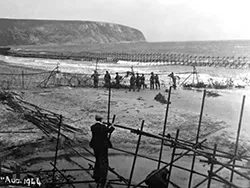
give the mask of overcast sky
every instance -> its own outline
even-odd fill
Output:
[[[142,31],[148,41],[175,41],[210,40],[246,39],[250,39],[250,0],[0,0],[0,18],[41,19],[72,20],[85,20],[109,22],[125,25],[136,28]]]

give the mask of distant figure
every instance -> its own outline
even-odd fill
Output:
[[[138,93],[140,91],[141,85],[141,80],[139,74],[140,73],[136,73],[136,82],[135,80],[136,84],[136,86]]]
[[[145,81],[145,77],[144,74],[142,74],[141,79],[141,85],[144,90],[146,87]]]
[[[157,88],[160,89],[160,84],[158,74],[156,74],[155,77],[155,82],[156,90]]]
[[[116,84],[116,88],[120,88],[120,82],[122,78],[118,73],[117,71],[116,73],[116,77],[115,78]]]
[[[106,186],[109,166],[108,153],[108,148],[112,148],[112,145],[108,137],[108,133],[112,133],[114,131],[114,127],[111,125],[112,126],[107,126],[102,123],[102,117],[96,114],[95,118],[96,122],[95,124],[91,126],[92,138],[89,144],[91,148],[93,148],[95,159],[94,172],[93,177],[100,187],[103,188]]]
[[[172,78],[173,86],[173,87],[176,91],[176,77],[173,72],[172,73],[168,75],[168,76]]]
[[[151,90],[154,89],[154,74],[155,73],[151,72],[150,81],[150,88]]]
[[[92,74],[91,79],[93,77],[94,83],[94,87],[97,88],[98,88],[99,76],[100,76],[97,71],[98,70],[95,70],[93,75]]]
[[[157,173],[153,175],[151,175],[157,171],[158,170],[154,170],[145,178],[148,179],[144,182],[148,185],[148,188],[165,188],[167,185],[167,177],[168,173],[169,173],[167,169],[165,168],[166,169],[161,170]]]
[[[132,88],[134,92],[135,90],[135,76],[133,72],[132,75],[130,78],[130,86],[129,90],[130,92]]]
[[[109,87],[110,86],[111,78],[111,77],[108,71],[106,71],[106,73],[104,77],[105,84],[104,85],[105,87]]]

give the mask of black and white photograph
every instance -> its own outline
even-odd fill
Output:
[[[11,188],[153,188],[250,188],[250,10],[250,0],[244,0],[17,0],[0,0],[0,187]]]

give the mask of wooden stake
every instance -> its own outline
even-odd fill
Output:
[[[172,153],[170,165],[169,170],[169,174],[167,180],[167,186],[166,187],[168,188],[170,180],[171,173],[174,159],[176,149],[175,144],[174,144]],[[179,129],[177,129],[175,140],[177,142],[179,134]]]
[[[114,124],[116,116],[117,115],[114,115],[112,120],[112,124]],[[112,133],[109,133],[108,138],[110,140]]]
[[[238,147],[239,140],[241,128],[243,114],[245,101],[245,96],[244,94],[242,101],[240,116],[239,121],[237,134],[236,139],[234,154],[235,156],[237,155]],[[230,182],[234,182],[233,181],[234,172],[232,170],[230,178]],[[233,165],[235,165],[235,160],[233,160]],[[231,167],[234,169],[234,166]]]
[[[139,149],[140,142],[141,140],[141,136],[142,136],[140,133],[138,139],[135,153],[133,162],[132,166],[129,180],[128,184],[128,188],[130,187],[132,180],[134,170],[135,166],[138,153]],[[143,119],[140,130],[143,131],[144,124],[144,120]]]
[[[55,174],[56,170],[57,156],[59,144],[60,133],[62,121],[62,115],[60,115],[60,119],[59,123],[58,132],[57,138],[56,149],[54,161],[54,166],[53,164],[54,168],[53,173],[53,177],[52,181],[54,184],[55,180]]]
[[[20,174],[20,169],[21,169],[20,165],[16,165],[16,178],[19,179],[20,179],[21,175]]]
[[[22,71],[22,89],[24,89],[24,71]]]
[[[208,184],[207,183],[207,188],[210,188],[212,177],[212,175],[214,163],[212,162],[210,167],[210,171],[208,171],[209,175]],[[212,156],[215,160],[215,156],[217,148],[217,144],[215,144],[214,147],[213,156]]]
[[[200,114],[198,127],[197,131],[196,140],[196,144],[198,143],[199,139],[200,130],[202,118],[204,106],[206,94],[206,89],[205,91],[204,89],[202,102]],[[191,169],[189,180],[188,188],[190,188],[192,183],[192,177],[193,175],[192,170],[193,172],[196,157],[196,153],[195,152],[193,157]]]
[[[109,89],[108,102],[108,115],[107,120],[109,126],[110,116],[110,104],[111,100],[110,102],[111,98],[111,84],[109,81]]]
[[[162,137],[164,138],[165,137],[166,127],[168,115],[169,107],[170,104],[171,90],[172,87],[170,87],[168,93],[168,97],[166,111],[165,118],[164,122],[163,133]],[[164,141],[162,138],[161,144],[159,158],[158,165],[157,169],[161,168],[160,167],[162,155]]]

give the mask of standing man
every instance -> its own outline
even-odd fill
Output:
[[[136,84],[137,90],[139,93],[141,86],[141,80],[139,74],[140,73],[136,73]]]
[[[114,127],[111,125],[112,126],[107,126],[102,123],[102,119],[103,119],[100,115],[96,115],[95,118],[96,122],[95,124],[91,126],[92,138],[90,142],[90,147],[93,148],[94,153],[96,161],[95,160],[94,172],[93,177],[97,183],[101,188],[105,188],[107,181],[108,170],[109,166],[108,153],[108,148],[112,148],[112,145],[108,137],[108,133],[112,133],[114,131]]]
[[[129,91],[131,91],[132,87],[134,92],[135,90],[135,76],[133,72],[132,75],[130,79],[130,86]]]
[[[154,74],[155,73],[151,72],[150,81],[150,88],[151,90],[154,89]]]
[[[141,85],[144,90],[146,87],[145,81],[145,77],[144,74],[142,74],[141,79]]]
[[[92,74],[91,79],[93,77],[94,83],[94,87],[97,88],[98,88],[99,76],[100,76],[97,71],[98,70],[95,70],[93,75]]]
[[[173,72],[169,75],[168,76],[172,78],[173,86],[173,87],[176,91],[176,77]]]
[[[156,90],[157,88],[160,89],[160,84],[158,74],[156,74],[155,77],[155,82]]]
[[[119,72],[116,72],[116,78],[115,76],[116,84],[116,88],[120,88],[120,82],[122,77],[117,73]]]
[[[108,71],[106,71],[106,73],[104,77],[105,84],[104,85],[105,87],[109,87],[111,81],[111,77]]]

